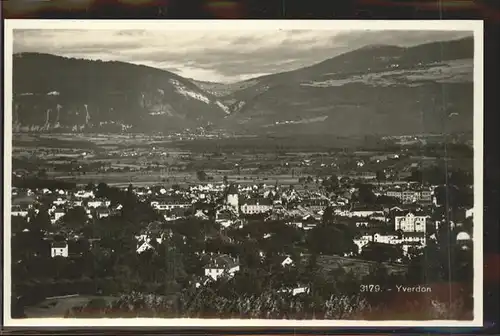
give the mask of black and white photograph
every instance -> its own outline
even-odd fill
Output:
[[[246,21],[5,20],[4,207],[4,317],[6,326],[134,326],[482,326],[483,54],[483,27],[481,21]]]

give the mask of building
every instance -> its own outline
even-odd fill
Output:
[[[59,206],[65,205],[68,201],[67,199],[59,198],[58,198],[52,202],[54,205]]]
[[[416,203],[419,197],[419,192],[414,190],[404,190],[406,191],[402,191],[401,198],[402,203],[407,204]]]
[[[387,190],[385,194],[387,195],[385,196],[396,198],[400,200],[402,199],[402,191],[400,190],[394,189],[390,189],[392,190]]]
[[[355,206],[351,206],[350,210],[347,213],[347,217],[360,217],[364,218],[371,217],[378,217],[385,218],[385,214],[383,210],[376,207],[365,206],[361,206],[357,205]]]
[[[393,234],[381,234],[377,233],[372,235],[366,234],[353,240],[356,245],[357,245],[359,254],[364,250],[364,248],[370,244],[380,244],[390,246],[388,245],[401,247],[404,256],[408,255],[412,248],[417,249],[425,247],[426,243],[425,232],[406,232],[401,235]]]
[[[433,194],[431,190],[420,190],[417,196],[419,196],[418,197],[417,201],[421,203],[432,203],[432,194]]]
[[[243,201],[242,200],[241,211],[242,213],[248,215],[265,213],[271,211],[273,207],[272,201],[268,199],[262,199],[250,198],[252,199],[247,199]]]
[[[205,276],[209,277],[214,280],[216,280],[224,276],[231,277],[235,276],[233,275],[240,270],[240,266],[237,260],[227,255],[219,255],[211,260],[205,267],[204,272]]]
[[[229,210],[222,210],[216,212],[216,222],[224,227],[228,227],[232,225],[234,222],[236,216]]]
[[[111,203],[109,200],[92,200],[87,203],[87,207],[90,208],[96,208],[105,207],[109,207]]]
[[[194,217],[195,217],[201,220],[209,220],[209,217],[205,211],[201,209],[197,209],[194,215]]]
[[[21,206],[17,205],[13,205],[11,208],[11,216],[16,216],[24,217],[28,216],[28,209],[26,208],[22,208]]]
[[[96,214],[98,219],[109,217],[111,213],[109,209],[105,207],[100,207],[96,209]]]
[[[187,217],[186,216],[186,209],[182,208],[173,208],[173,209],[166,211],[163,216],[166,221],[173,221]]]
[[[232,184],[233,185],[230,185],[227,191],[226,200],[226,204],[231,207],[237,211],[239,211],[239,197],[238,188],[236,185]]]
[[[80,190],[74,194],[75,197],[80,198],[94,198],[94,192],[92,191]]]
[[[68,246],[67,242],[53,242],[51,245],[51,257],[53,258],[58,257],[58,256],[67,258],[69,255],[68,250]]]
[[[398,231],[400,230],[404,232],[426,232],[426,227],[428,216],[415,216],[412,212],[408,212],[405,216],[395,216],[395,230]]]
[[[301,202],[301,206],[302,206],[308,210],[314,212],[318,212],[323,211],[328,207],[329,203],[329,201],[325,199],[308,199],[310,200],[305,200]]]
[[[307,286],[296,286],[298,287],[290,288],[283,288],[278,291],[280,293],[285,293],[292,294],[292,296],[295,296],[301,294],[309,294],[310,292],[310,288]]]
[[[428,190],[408,190],[394,189],[390,189],[385,192],[386,196],[395,198],[399,199],[402,203],[406,204],[419,203],[432,203],[432,191]]]
[[[466,210],[465,212],[465,216],[466,220],[467,218],[471,218],[473,217],[474,209],[472,208],[470,208]]]
[[[281,264],[284,268],[285,267],[293,264],[294,263],[292,259],[288,256],[281,262]]]
[[[175,209],[185,209],[190,207],[193,205],[188,201],[183,199],[177,198],[170,198],[166,199],[153,201],[150,203],[152,207],[156,210],[161,211],[167,211]]]
[[[148,250],[154,249],[153,245],[151,243],[152,238],[147,234],[143,234],[135,237],[136,238],[138,242],[136,252],[138,254],[140,254]],[[163,236],[161,236],[155,238],[156,242],[156,244],[162,244],[163,240]]]
[[[462,231],[457,234],[456,239],[457,245],[461,247],[460,248],[464,250],[472,248],[472,239],[470,235],[466,232]]]
[[[63,217],[66,213],[67,212],[63,209],[56,209],[52,214],[51,219],[51,223],[54,224]]]

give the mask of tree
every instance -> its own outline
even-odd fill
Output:
[[[402,202],[397,198],[393,197],[384,195],[381,195],[376,198],[376,202],[375,203],[379,205],[384,205],[393,206],[398,205]]]
[[[331,175],[329,178],[325,179],[322,181],[322,185],[328,193],[329,192],[333,192],[337,189],[339,185],[339,181],[337,176],[335,175]]]
[[[48,177],[46,169],[39,169],[37,173],[37,177],[41,179],[44,179]]]
[[[321,224],[309,231],[306,240],[308,249],[312,253],[330,255],[338,255],[342,256],[347,253],[352,253],[357,251],[357,248],[353,241],[354,236],[347,226],[343,225],[327,225]]]
[[[223,177],[223,182],[226,186],[228,183],[228,177],[229,176],[225,175]]]
[[[95,189],[95,185],[91,182],[90,182],[86,185],[85,190],[88,191],[93,191]]]
[[[473,175],[472,173],[461,170],[457,170],[457,171],[452,172],[450,178],[448,182],[452,184],[456,185],[459,187],[466,187],[473,184]]]
[[[332,222],[334,218],[334,211],[332,207],[330,206],[328,206],[324,211],[322,218],[322,223],[327,224]]]
[[[197,170],[196,175],[199,181],[203,182],[204,180],[205,182],[208,176],[205,171],[198,171]]]
[[[396,245],[387,244],[379,243],[370,243],[364,247],[361,253],[361,257],[364,259],[369,260],[381,262],[393,262],[403,258],[403,252],[401,247]]]
[[[30,228],[30,231],[35,232],[39,232],[44,233],[42,232],[50,231],[52,228],[50,217],[48,213],[47,209],[43,208],[39,210],[38,214],[34,217],[32,225]]]
[[[376,202],[377,198],[373,192],[372,190],[372,186],[370,185],[365,184],[362,184],[358,185],[358,190],[354,198],[360,203],[363,204],[373,204]]]
[[[386,177],[385,172],[380,170],[376,172],[376,179],[378,183],[379,184],[381,183],[379,182],[385,181]]]
[[[107,197],[108,193],[109,193],[109,189],[110,189],[106,183],[105,183],[102,182],[98,184],[96,193],[96,197],[100,197],[99,198],[103,197]]]
[[[69,209],[65,215],[63,216],[62,220],[65,225],[66,226],[71,228],[78,229],[84,226],[88,220],[88,217],[86,212],[84,208],[82,207],[75,207],[70,209]]]

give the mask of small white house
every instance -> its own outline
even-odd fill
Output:
[[[111,213],[109,209],[104,207],[100,207],[96,209],[97,218],[99,219],[109,217]]]
[[[79,190],[78,192],[74,194],[75,197],[80,198],[94,198],[94,193],[93,191]]]
[[[92,200],[94,201],[89,201],[87,205],[90,208],[96,208],[105,207],[109,207],[111,203],[109,200]]]
[[[240,269],[239,263],[234,259],[227,255],[220,255],[211,261],[205,268],[205,276],[209,277],[215,280],[223,276],[233,277]]]
[[[204,211],[199,209],[200,210],[197,210],[194,216],[197,218],[198,218],[202,220],[208,220],[209,218],[209,217]]]
[[[153,247],[151,244],[151,239],[152,239],[149,235],[145,234],[140,235],[135,237],[138,242],[137,247],[136,254],[140,254],[148,250],[153,249]],[[160,237],[156,237],[155,239],[157,244],[162,244],[164,239],[163,240],[163,235]]]
[[[57,206],[61,206],[67,203],[67,199],[61,198],[62,197],[58,198],[52,202],[53,204]]]
[[[293,297],[299,294],[309,294],[310,290],[310,288],[309,287],[301,286],[302,287],[290,288],[285,288],[278,291],[278,292],[283,293],[291,293]]]
[[[284,267],[288,266],[293,264],[293,260],[288,256],[282,261],[281,265]]]
[[[24,209],[19,206],[15,205],[16,206],[12,206],[11,211],[11,216],[17,216],[24,217],[28,216],[28,209]]]
[[[149,242],[150,241],[145,241],[137,248],[136,253],[139,254],[140,254],[148,250],[153,249],[153,248]]]
[[[68,253],[68,246],[67,242],[53,242],[51,245],[51,257],[54,258],[58,256],[67,258],[69,254]]]
[[[63,217],[67,213],[62,209],[56,209],[53,213],[51,219],[51,223],[54,224]]]
[[[474,208],[470,208],[466,210],[465,213],[465,217],[468,218],[472,218],[474,213]]]

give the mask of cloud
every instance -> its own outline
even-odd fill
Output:
[[[371,44],[386,44],[406,46],[436,41],[472,36],[472,32],[456,31],[359,31],[315,30],[235,30],[191,30],[187,31],[135,30],[80,30],[42,29],[14,30],[13,52],[39,52],[71,57],[107,60],[114,60],[146,65],[174,72],[182,76],[205,81],[233,82],[250,78],[265,74],[287,71],[314,64],[348,51]]]

